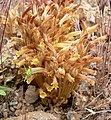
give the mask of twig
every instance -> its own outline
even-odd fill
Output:
[[[111,110],[104,110],[96,111],[96,112],[91,109],[85,108],[86,110],[90,112],[90,114],[88,114],[85,118],[84,116],[83,120],[89,117],[89,116],[102,113],[111,112]]]
[[[9,2],[8,10],[6,16],[6,20],[4,26],[3,32],[1,38],[0,46],[0,50],[1,62],[1,67],[3,70],[2,61],[2,49],[3,41],[5,33],[6,25],[8,17],[8,12],[10,8],[11,4],[11,0]]]
[[[104,92],[101,93],[89,103],[85,106],[87,107],[95,102],[103,93]]]

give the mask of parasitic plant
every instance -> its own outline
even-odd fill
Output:
[[[55,0],[53,1],[48,1],[44,3],[39,1],[35,1],[30,5],[23,11],[22,15],[18,15],[17,11],[19,4],[15,7],[13,11],[9,11],[9,16],[7,22],[6,32],[5,33],[7,37],[11,39],[11,41],[16,43],[17,46],[16,57],[13,62],[19,68],[18,74],[22,75],[23,79],[29,84],[35,84],[37,88],[37,92],[42,99],[42,101],[46,104],[49,102],[58,105],[60,105],[66,101],[71,95],[82,79],[89,84],[94,85],[95,81],[90,78],[87,78],[88,74],[96,75],[96,71],[89,68],[90,63],[95,62],[99,62],[103,59],[100,57],[94,57],[91,51],[92,47],[101,40],[107,39],[106,35],[98,38],[92,41],[88,41],[92,33],[97,30],[98,26],[99,25],[95,25],[91,27],[87,27],[84,21],[79,18],[78,9],[81,4],[73,4],[73,0]],[[75,26],[77,25],[76,20],[79,19],[82,30],[77,30]]]

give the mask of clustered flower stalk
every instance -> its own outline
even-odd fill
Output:
[[[108,39],[106,35],[98,38],[92,41],[88,41],[92,33],[97,30],[98,26],[97,24],[91,27],[87,27],[84,21],[79,18],[79,14],[77,12],[81,3],[77,4],[73,4],[73,0],[55,0],[53,1],[48,1],[44,3],[39,1],[35,1],[30,5],[26,9],[20,16],[17,12],[18,7],[19,8],[20,4],[17,5],[13,10],[9,12],[9,16],[7,22],[6,32],[5,33],[7,37],[11,39],[12,42],[15,42],[18,47],[16,53],[16,57],[13,62],[19,69],[18,74],[22,75],[26,81],[28,85],[34,83],[37,87],[37,91],[39,95],[45,104],[49,101],[54,104],[59,105],[63,103],[69,98],[76,87],[80,82],[82,80],[94,86],[95,81],[87,77],[88,74],[96,75],[96,71],[89,68],[90,63],[94,62],[98,62],[102,61],[102,57],[94,57],[91,52],[91,48],[97,43],[102,40]],[[79,31],[75,29],[76,24],[75,19],[79,19],[82,30]]]

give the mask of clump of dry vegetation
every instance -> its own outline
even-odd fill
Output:
[[[35,84],[37,90],[37,94],[41,97],[44,104],[51,103],[59,105],[66,102],[82,79],[83,80],[92,85],[95,85],[95,81],[88,77],[87,78],[87,74],[96,75],[96,71],[89,68],[90,63],[94,62],[98,62],[102,61],[102,57],[94,57],[92,51],[91,53],[91,48],[97,43],[101,40],[107,39],[106,35],[98,38],[92,41],[89,40],[92,33],[98,29],[99,25],[97,24],[91,27],[87,27],[85,23],[78,14],[78,10],[81,5],[81,1],[79,4],[74,4],[72,0],[57,0],[53,1],[47,1],[46,3],[38,2],[34,2],[30,5],[23,12],[21,16],[17,11],[20,5],[19,3],[13,10],[9,12],[5,34],[11,41],[15,43],[16,54],[16,58],[13,60],[13,64],[16,64],[17,68],[19,69],[18,74],[21,75],[24,80],[29,84]],[[81,29],[79,32],[76,28],[76,20],[80,20]],[[4,23],[5,17],[2,17],[2,23]]]

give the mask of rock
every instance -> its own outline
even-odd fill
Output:
[[[16,110],[15,113],[16,117],[17,116],[21,115],[21,110]]]
[[[10,110],[8,108],[3,110],[4,112],[8,112]]]
[[[2,105],[0,105],[0,111],[2,109]]]
[[[8,112],[6,111],[3,112],[3,117],[6,119],[8,116]]]
[[[25,93],[25,98],[26,102],[30,104],[31,103],[37,102],[35,101],[39,98],[38,97],[36,93],[36,89],[35,86],[31,85],[29,85],[28,88]]]
[[[0,75],[0,79],[3,79],[3,75]]]
[[[30,112],[34,111],[34,106],[32,105],[26,107],[26,112]]]
[[[13,113],[15,111],[14,107],[10,107],[10,109]]]
[[[7,120],[24,120],[22,119],[27,120],[59,120],[61,119],[56,117],[52,114],[41,111],[33,111],[35,112],[30,112],[23,115],[17,116],[19,117],[15,117],[4,119]]]
[[[17,105],[19,103],[16,101],[14,102],[10,102],[9,105],[12,106]]]
[[[7,109],[7,103],[3,103],[2,109],[4,112],[4,109]]]
[[[19,109],[22,107],[22,103],[18,103],[20,104],[16,104],[18,105],[13,107],[18,110]]]

